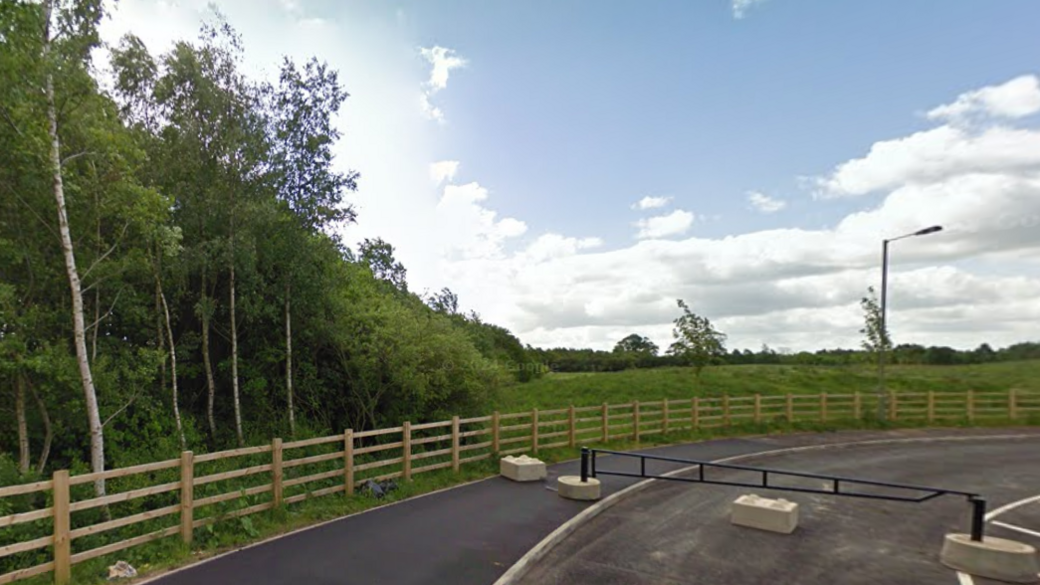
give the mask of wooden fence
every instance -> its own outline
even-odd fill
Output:
[[[50,480],[0,487],[0,505],[4,499],[49,492],[48,507],[0,516],[0,530],[30,522],[42,523],[51,534],[9,544],[0,536],[0,558],[47,548],[49,561],[0,574],[0,585],[52,571],[56,584],[69,583],[73,564],[177,534],[189,546],[198,528],[221,520],[249,515],[312,498],[343,492],[351,495],[362,481],[398,478],[409,481],[417,474],[450,467],[455,473],[465,464],[504,455],[623,439],[636,439],[653,434],[756,424],[849,421],[875,415],[879,398],[874,393],[852,394],[723,396],[530,411],[426,423],[357,432],[348,429],[341,435],[285,442],[276,438],[270,444],[197,455],[187,450],[177,459],[71,476],[67,470],[56,471]],[[889,393],[883,403],[890,420],[928,423],[981,421],[985,419],[1022,420],[1040,413],[1040,393],[1011,392]],[[113,543],[94,537],[94,547],[76,546],[96,535],[168,517],[168,525],[158,528],[151,522],[145,532]],[[92,498],[89,484],[101,479],[108,481],[138,477],[132,488]],[[112,511],[137,501],[132,513],[112,518]],[[238,478],[233,490],[220,483]],[[239,503],[235,510],[223,510],[228,503]],[[241,486],[246,477],[255,485]]]

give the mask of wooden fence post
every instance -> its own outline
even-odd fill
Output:
[[[410,421],[405,421],[402,426],[402,477],[404,481],[411,481],[411,476],[412,472],[411,467],[411,442],[412,434]]]
[[[637,444],[640,439],[639,432],[640,414],[639,401],[635,400],[632,404],[633,430],[633,439]]]
[[[194,495],[193,483],[194,475],[194,460],[192,451],[184,451],[181,455],[181,464],[180,469],[181,475],[180,498],[180,520],[181,536],[184,544],[190,546],[193,539],[193,517]]]
[[[276,438],[272,440],[272,494],[273,504],[275,508],[281,506],[283,498],[283,472],[282,463],[283,459],[282,438]]]
[[[64,585],[70,582],[71,576],[70,503],[69,478],[69,470],[60,470],[53,473],[53,494],[54,562],[54,582],[58,585]]]
[[[1016,420],[1018,416],[1017,409],[1017,394],[1016,389],[1013,388],[1009,390],[1008,399],[1008,417],[1012,420]]]
[[[669,402],[666,398],[662,403],[662,434],[666,434],[669,429],[669,420],[668,422],[669,414]]]
[[[966,404],[967,418],[969,422],[974,422],[975,416],[975,409],[974,390],[968,390],[966,400]]]
[[[571,404],[568,411],[569,427],[569,446],[573,449],[576,445],[576,430],[575,407]]]
[[[935,420],[935,400],[934,391],[929,390],[927,394],[927,422],[932,424]]]
[[[494,411],[492,417],[492,452],[496,454],[500,453],[500,415],[498,411]]]
[[[828,396],[826,392],[822,392],[820,398],[820,418],[821,422],[826,422],[828,417]]]
[[[694,431],[698,430],[699,424],[699,416],[700,404],[699,397],[693,397],[691,404],[691,423],[692,427],[691,430]]]
[[[730,398],[728,394],[724,394],[723,399],[723,425],[727,428],[731,426],[730,405]]]
[[[853,417],[858,420],[862,417],[862,398],[860,392],[856,391],[854,394],[853,411]]]
[[[539,442],[538,438],[539,430],[539,425],[538,408],[533,408],[531,415],[531,444],[533,453],[538,453],[539,447]]]
[[[897,395],[895,391],[889,391],[889,420],[893,420],[893,421],[898,419],[898,399]]]
[[[757,392],[754,396],[754,423],[761,423],[761,396]]]
[[[607,403],[603,403],[601,408],[602,418],[602,442],[606,443],[609,439],[609,406]]]
[[[344,434],[344,468],[346,495],[350,496],[354,494],[355,483],[354,472],[354,439],[352,429],[347,429]]]
[[[791,393],[786,393],[786,402],[785,406],[786,412],[786,416],[788,423],[794,423],[793,408],[793,398]]]
[[[452,471],[458,474],[460,466],[460,453],[459,449],[460,445],[460,419],[458,415],[452,417],[452,450],[451,454],[452,462]]]

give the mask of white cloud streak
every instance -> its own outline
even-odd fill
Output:
[[[985,87],[961,94],[954,102],[936,107],[926,113],[926,118],[933,120],[961,121],[972,116],[986,116],[996,118],[1017,119],[1040,112],[1040,79],[1035,75],[1022,75],[999,85]]]
[[[669,196],[645,196],[637,202],[632,205],[632,209],[643,210],[654,209],[664,207],[668,205],[672,201],[673,197]]]
[[[765,214],[771,214],[782,210],[787,207],[787,202],[783,200],[771,197],[760,192],[755,191],[747,192],[747,197],[749,202],[754,209]]]
[[[453,181],[460,164],[459,161],[446,160],[430,164],[430,176],[435,185],[439,185],[445,181],[449,182]]]
[[[420,55],[431,64],[430,79],[425,83],[420,98],[420,106],[425,115],[430,119],[444,123],[445,117],[442,109],[432,103],[431,99],[433,95],[446,88],[451,71],[466,66],[467,60],[457,55],[454,50],[438,46],[428,48],[420,48]]]
[[[767,0],[732,0],[732,11],[734,19],[743,19],[746,15],[748,10],[755,5],[764,3]]]
[[[683,210],[676,210],[669,214],[641,219],[634,224],[639,228],[636,238],[643,239],[663,238],[686,233],[693,223],[695,218],[693,213]]]

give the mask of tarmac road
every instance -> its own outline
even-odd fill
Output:
[[[921,504],[881,501],[788,492],[659,481],[647,489],[625,499],[583,525],[553,549],[520,580],[524,585],[659,585],[684,584],[725,585],[791,584],[808,585],[857,584],[957,585],[958,575],[937,561],[945,533],[968,531],[968,505],[963,497],[946,496]],[[751,457],[741,460],[741,464],[978,492],[988,499],[991,512],[1006,504],[1040,494],[1040,436],[1034,428],[1029,438],[862,444]],[[728,515],[730,503],[745,492],[786,499],[800,503],[800,526],[792,535],[783,535],[730,525]],[[1040,546],[1040,500],[1019,506],[992,519],[1020,530],[989,523],[987,533]],[[710,470],[711,478],[747,481],[759,476]],[[975,432],[945,432],[946,436],[961,438],[984,436]],[[782,436],[774,441],[779,448],[799,442]],[[814,437],[803,434],[799,440],[810,444]],[[975,578],[977,585],[995,583]],[[599,467],[610,468],[605,460]]]

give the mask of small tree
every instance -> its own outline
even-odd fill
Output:
[[[859,332],[864,335],[862,346],[879,366],[884,364],[886,353],[891,349],[891,340],[886,327],[883,322],[880,307],[873,287],[868,287],[868,296],[862,298],[860,303],[864,313],[865,325]]]
[[[669,353],[682,358],[690,363],[695,369],[695,375],[699,377],[703,368],[710,364],[712,360],[725,354],[725,341],[727,336],[714,328],[709,319],[692,313],[684,301],[680,298],[677,302],[679,308],[683,310],[683,315],[674,320],[673,337],[677,340],[669,347]]]
[[[862,346],[876,362],[878,375],[877,401],[878,409],[877,415],[879,419],[884,419],[887,403],[885,395],[885,365],[891,346],[891,340],[873,287],[868,287],[868,296],[862,298],[860,302],[864,312],[865,326],[859,332],[865,336]]]

